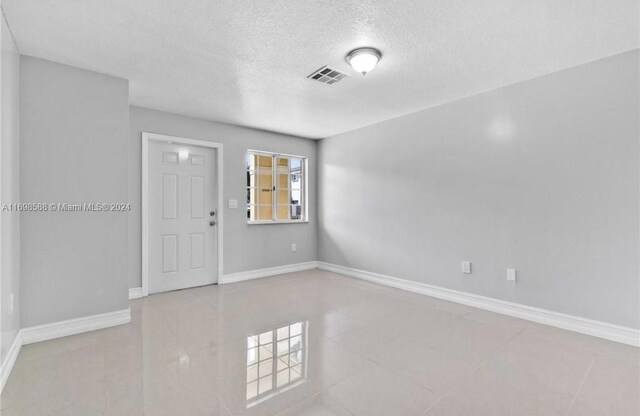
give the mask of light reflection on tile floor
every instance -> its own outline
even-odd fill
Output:
[[[1,398],[1,415],[154,416],[158,415],[401,416],[505,415],[622,416],[640,414],[639,349],[394,289],[383,287],[322,271],[314,270],[217,287],[213,286],[162,294],[131,302],[133,323],[23,347]],[[267,357],[275,351],[280,361]],[[261,346],[265,359],[260,361]]]

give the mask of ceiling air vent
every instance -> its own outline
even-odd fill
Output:
[[[315,71],[306,78],[328,84],[334,84],[340,81],[349,75],[336,69],[332,68],[328,66],[324,66],[319,69]]]

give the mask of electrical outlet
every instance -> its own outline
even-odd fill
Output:
[[[461,264],[461,269],[462,273],[469,274],[471,274],[471,262],[469,261],[462,261]]]
[[[12,294],[10,294],[8,298],[8,311],[11,316],[13,314],[14,306],[14,295]]]
[[[297,243],[292,243],[291,246],[291,252],[296,252],[297,249],[296,244]]]
[[[516,269],[507,269],[507,281],[517,282],[516,281],[516,276],[517,272]]]
[[[229,199],[228,202],[228,208],[231,209],[236,209],[238,206],[238,201],[234,199]]]

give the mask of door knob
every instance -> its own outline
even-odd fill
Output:
[[[210,216],[215,216],[216,212],[215,214],[215,211],[211,210],[213,211],[210,211]]]
[[[211,226],[215,226],[216,222],[214,221],[210,221],[209,224]]]

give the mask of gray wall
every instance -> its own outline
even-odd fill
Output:
[[[96,73],[31,57],[21,56],[20,109],[21,148],[20,187],[22,202],[125,202],[128,197],[128,138],[129,114],[127,81]],[[128,225],[126,213],[100,212],[65,212],[22,213],[21,223],[21,326],[26,327],[128,308],[127,260]]]
[[[127,81],[30,57],[22,57],[20,71],[20,194],[24,202],[132,202],[131,213],[23,213],[20,234],[22,278],[20,296],[23,327],[127,308],[127,287],[140,287],[140,135],[145,131],[224,143],[225,274],[320,259],[324,261],[638,328],[639,256],[638,50],[421,112],[318,142],[129,106]],[[309,224],[247,225],[243,203],[245,196],[244,154],[250,148],[309,156],[310,218]],[[505,282],[505,268],[518,268],[518,284]],[[460,274],[460,260],[473,261],[473,275]],[[227,199],[238,199],[241,209],[227,209]],[[299,247],[296,253],[289,252],[292,241]],[[319,194],[317,213],[315,189]]]
[[[2,97],[0,122],[1,128],[0,151],[0,204],[20,202],[19,185],[19,77],[20,59],[10,32],[2,15],[0,15],[1,37],[2,50],[0,71],[1,75],[0,96]],[[0,212],[0,296],[1,338],[0,361],[4,362],[6,354],[17,334],[20,322],[19,236],[19,220],[20,214],[16,212]],[[13,293],[14,305],[13,313],[9,314],[9,298]]]
[[[639,74],[637,50],[371,126],[322,141],[319,147],[319,259],[323,261],[636,328],[639,328]],[[519,281],[515,285],[505,280],[505,268],[517,268]],[[460,274],[460,260],[473,261],[473,275]]]
[[[141,217],[140,211],[141,189],[141,135],[143,131],[223,143],[224,149],[224,274],[316,260],[317,251],[316,178],[316,153],[317,145],[315,141],[229,125],[131,106],[129,145],[129,198],[133,208],[129,216],[129,238],[130,254],[129,281],[130,287],[139,287],[141,283]],[[246,188],[245,157],[247,149],[253,149],[307,156],[309,160],[309,223],[290,224],[246,225]],[[238,199],[239,209],[228,209],[228,199]],[[291,243],[297,243],[297,250],[294,254],[290,250]]]

